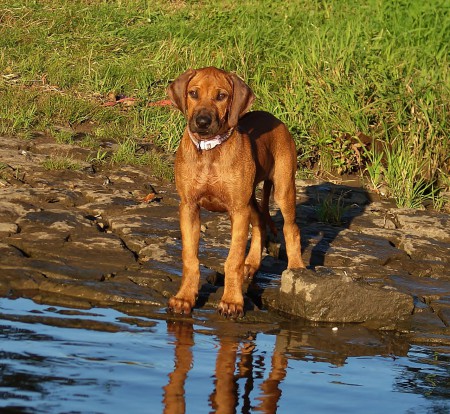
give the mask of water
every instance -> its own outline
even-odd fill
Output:
[[[300,327],[297,322],[281,325],[279,329],[264,332],[248,331],[252,326],[226,321],[217,323],[212,329],[200,320],[172,322],[129,317],[115,310],[98,308],[85,311],[39,305],[27,299],[0,299],[0,412],[27,413],[259,413],[450,413],[450,349],[410,346],[397,335],[367,332],[357,327]]]

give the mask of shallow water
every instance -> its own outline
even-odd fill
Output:
[[[252,412],[271,413],[450,413],[450,348],[410,346],[400,335],[372,332],[353,326],[303,326],[297,322],[285,323],[271,330],[257,329],[253,326],[227,321],[219,322],[213,327],[204,323],[200,317],[187,321],[169,321],[130,317],[115,310],[98,308],[85,311],[40,305],[26,299],[11,300],[3,298],[0,303],[0,412],[33,413],[248,413]]]

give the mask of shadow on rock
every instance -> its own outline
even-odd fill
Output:
[[[326,255],[337,236],[343,231],[348,229],[353,219],[363,214],[366,207],[370,202],[369,194],[362,188],[335,184],[326,182],[321,184],[306,186],[298,188],[302,202],[296,206],[296,217],[301,231],[302,243],[302,255],[308,268],[314,268],[326,265]],[[276,212],[272,217],[274,223],[277,230],[276,236],[269,232],[266,244],[267,255],[264,256],[259,270],[254,279],[244,287],[246,291],[246,310],[263,307],[261,298],[266,288],[274,285],[274,281],[279,280],[273,275],[280,275],[287,269],[287,257],[283,232],[283,216],[275,204]],[[223,292],[224,276],[221,271],[215,271],[206,276],[206,282],[201,285],[197,307],[202,307],[208,303],[212,305],[219,301]]]
[[[369,194],[363,189],[359,187],[352,187],[344,185],[337,185],[329,182],[306,187],[305,192],[306,200],[297,207],[297,215],[302,234],[302,249],[304,258],[309,267],[313,268],[326,265],[325,257],[333,242],[342,231],[349,228],[354,218],[363,214],[366,207],[370,202]]]

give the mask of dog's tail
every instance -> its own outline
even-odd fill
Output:
[[[264,222],[268,225],[272,234],[276,237],[277,235],[277,230],[269,212],[269,203],[271,191],[273,187],[273,182],[269,180],[265,180],[263,186],[263,190],[261,204],[261,211]]]

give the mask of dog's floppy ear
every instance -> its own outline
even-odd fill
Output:
[[[178,108],[184,115],[186,112],[186,101],[187,85],[191,78],[195,75],[196,71],[192,69],[189,69],[177,78],[169,85],[167,89],[167,93],[169,98],[176,108]]]
[[[232,100],[229,112],[228,120],[228,124],[231,128],[237,126],[238,121],[241,116],[247,112],[255,99],[255,95],[247,84],[235,74],[229,75],[233,85],[233,93]]]

